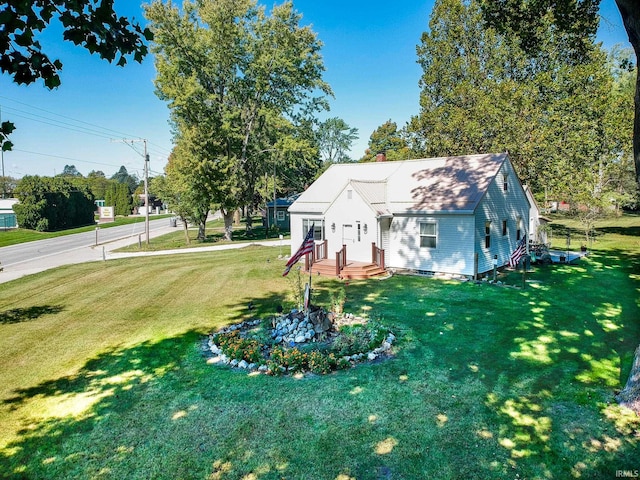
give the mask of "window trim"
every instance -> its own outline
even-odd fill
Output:
[[[519,241],[522,237],[522,225],[523,223],[522,218],[519,217],[516,222],[516,241]]]
[[[438,224],[437,220],[422,219],[418,221],[419,229],[418,227],[419,245],[420,248],[437,249],[438,245],[438,232],[439,234]],[[422,225],[434,225],[434,234],[426,234],[422,232]],[[428,239],[433,239],[433,245],[423,245],[423,238]]]
[[[283,210],[277,210],[276,213],[276,220],[279,221],[285,221],[285,211]]]
[[[485,237],[484,248],[487,249],[491,248],[491,225],[492,221],[488,220],[486,221],[485,222]]]
[[[325,228],[325,223],[324,219],[314,218],[302,218],[302,238],[304,238],[308,232],[311,224],[314,224],[314,241],[323,241],[326,239]]]

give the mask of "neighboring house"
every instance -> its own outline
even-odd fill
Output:
[[[281,230],[290,231],[290,217],[288,209],[301,194],[294,194],[287,197],[277,198],[275,202],[272,201],[267,203],[267,209],[266,216],[263,220],[264,225],[271,227],[275,224]]]
[[[529,236],[529,241],[532,243],[541,244],[545,244],[549,243],[548,234],[548,228],[544,228],[552,221],[550,219],[540,215],[540,210],[528,185],[525,185],[524,188],[527,199],[530,205],[529,218],[529,228],[528,232]]]
[[[500,267],[506,264],[518,241],[526,234],[529,223],[530,206],[523,188],[506,153],[501,153],[388,162],[336,164],[330,166],[290,207],[292,250],[297,249],[313,223],[315,241],[325,242],[329,260],[345,245],[348,261],[372,262],[372,246],[385,250],[385,268],[412,271],[422,273],[436,272],[472,276],[493,270],[494,255]]]
[[[14,198],[9,198],[7,199],[0,199],[0,229],[4,230],[10,228],[17,228],[17,222],[16,215],[13,210],[13,206],[20,201]]]

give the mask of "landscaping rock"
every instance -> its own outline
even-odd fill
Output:
[[[247,369],[249,364],[244,360],[242,360],[236,365],[240,368]]]

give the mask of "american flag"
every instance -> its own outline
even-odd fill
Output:
[[[282,276],[286,276],[289,272],[293,265],[295,265],[301,257],[308,254],[313,252],[315,244],[314,239],[314,226],[313,223],[302,244],[295,254],[291,257],[287,263],[284,271]]]
[[[514,251],[510,256],[509,261],[509,265],[511,268],[515,268],[522,257],[526,254],[527,248],[526,235],[525,234],[521,240],[518,243]]]

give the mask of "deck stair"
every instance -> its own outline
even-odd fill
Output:
[[[339,278],[344,280],[351,279],[367,279],[372,278],[386,274],[386,270],[373,263],[360,262],[352,261],[348,261],[344,268],[340,272]],[[336,277],[336,263],[334,260],[324,259],[313,264],[312,269],[312,274],[318,274],[322,276]]]

